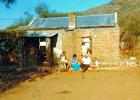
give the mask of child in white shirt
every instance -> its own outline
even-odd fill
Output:
[[[60,62],[66,69],[67,72],[68,63],[68,60],[66,58],[66,52],[64,50],[60,56]]]

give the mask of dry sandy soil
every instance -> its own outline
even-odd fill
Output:
[[[37,78],[35,81],[31,82],[27,81],[10,90],[5,92],[0,95],[0,100],[140,100],[140,68],[136,67],[138,68],[120,69],[116,68],[108,69],[99,69],[88,71],[84,73],[80,72],[66,72],[60,73],[62,72],[57,72],[42,78]]]

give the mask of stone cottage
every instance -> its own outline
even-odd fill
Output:
[[[26,28],[28,30],[24,36],[25,37],[42,37],[43,39],[40,38],[38,41],[39,41],[39,48],[42,47],[48,48],[50,46],[51,55],[55,55],[59,56],[62,51],[66,51],[68,59],[69,57],[70,59],[75,52],[78,55],[79,60],[82,54],[86,54],[89,50],[90,51],[92,59],[96,57],[100,62],[105,63],[114,63],[118,62],[119,58],[119,45],[120,29],[118,25],[117,18],[117,13],[109,14],[100,14],[92,15],[76,16],[75,14],[71,13],[70,13],[68,17],[64,17],[44,18],[34,18]],[[30,41],[33,42],[35,41]]]

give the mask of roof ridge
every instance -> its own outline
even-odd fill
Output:
[[[35,18],[38,19],[51,19],[62,18],[69,18],[67,17],[54,17],[42,18],[38,17],[40,18]]]
[[[93,16],[106,15],[113,15],[114,13],[110,14],[93,14],[81,16],[76,16],[78,17],[82,17],[89,16]]]
[[[111,13],[109,14],[93,14],[87,15],[75,16],[78,17],[83,17],[90,16],[94,16],[107,15],[112,15],[116,13]],[[43,18],[39,17],[35,19],[54,19],[58,18],[56,19],[61,18],[70,18],[67,16],[63,17],[53,17]]]

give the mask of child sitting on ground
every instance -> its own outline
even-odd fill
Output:
[[[64,50],[60,56],[60,64],[63,64],[61,65],[65,67],[65,71],[67,71],[68,67],[67,69],[68,65],[68,62],[66,58],[66,52]]]
[[[99,66],[99,62],[97,58],[94,58],[95,68],[98,68]]]
[[[72,69],[76,71],[80,69],[80,65],[78,64],[77,55],[75,54],[73,54],[73,56],[70,60],[71,65]],[[69,71],[70,66],[68,69]]]

